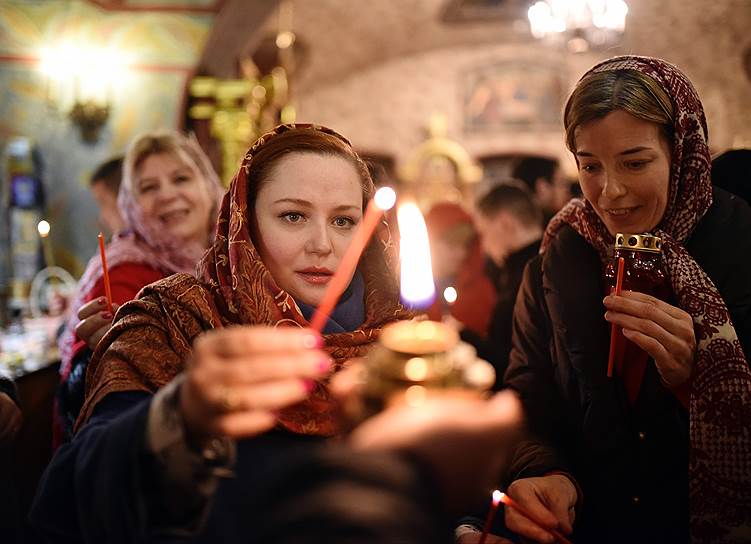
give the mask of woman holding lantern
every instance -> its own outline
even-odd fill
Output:
[[[214,226],[222,193],[222,186],[208,159],[195,140],[173,131],[154,131],[139,136],[129,146],[123,165],[123,177],[118,196],[118,207],[129,228],[115,236],[106,249],[112,300],[112,307],[107,306],[104,268],[98,255],[91,259],[79,283],[76,298],[72,305],[72,314],[60,339],[61,365],[61,387],[58,397],[60,412],[59,430],[68,440],[84,399],[84,378],[90,357],[97,344],[112,325],[114,310],[124,303],[135,298],[142,287],[174,273],[193,273],[197,262],[212,240]]]
[[[514,345],[505,383],[519,393],[537,441],[524,443],[517,452],[507,492],[552,526],[572,535],[575,542],[747,542],[751,537],[751,378],[747,355],[751,346],[751,211],[745,203],[711,185],[706,123],[701,103],[690,81],[676,67],[659,59],[626,56],[599,63],[582,77],[567,102],[564,118],[568,146],[577,162],[583,198],[571,201],[548,225],[540,255],[528,265],[515,310]],[[666,292],[662,298],[627,288],[637,269],[627,270],[623,293],[611,295],[604,275],[618,234],[640,234],[648,232],[661,239]],[[554,537],[511,510],[504,517],[507,528],[540,542],[554,542]],[[613,378],[607,375],[610,324],[622,330],[621,350]]]
[[[250,535],[248,498],[291,450],[309,451],[339,432],[337,406],[325,387],[330,377],[352,358],[366,354],[385,324],[411,316],[401,305],[392,265],[393,245],[385,223],[366,248],[356,270],[345,279],[347,287],[319,334],[308,325],[357,230],[374,189],[366,167],[345,138],[326,128],[310,125],[283,125],[260,138],[249,151],[224,200],[218,219],[216,240],[198,266],[198,278],[178,274],[146,288],[138,299],[119,310],[117,321],[98,346],[87,375],[87,398],[78,423],[80,430],[74,441],[60,450],[46,474],[31,518],[47,534],[83,536],[85,541],[136,540],[155,530],[167,535],[194,534],[196,541],[232,540],[232,535]],[[65,517],[56,513],[67,490],[74,489],[75,508],[94,515]],[[503,428],[511,420],[504,410],[490,410],[484,428]],[[111,485],[96,485],[102,476]]]

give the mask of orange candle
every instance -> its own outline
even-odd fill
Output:
[[[511,497],[504,493],[500,493],[500,500],[505,505],[512,508],[544,530],[550,533],[560,542],[564,544],[573,544],[565,536],[556,529],[548,526],[538,518],[515,501]]]
[[[346,288],[364,250],[384,211],[389,209],[394,205],[396,196],[392,188],[384,187],[377,191],[374,197],[369,203],[360,225],[344,255],[311,321],[311,328],[321,333],[339,298]]]
[[[492,502],[490,510],[489,510],[484,524],[483,531],[479,540],[478,544],[485,544],[485,542],[492,526],[493,521],[498,510],[501,500],[502,493],[498,490],[494,490],[492,494]]]
[[[616,324],[611,324],[611,335],[609,355],[607,371],[607,375],[610,379],[613,374],[613,367],[615,355],[615,349],[618,333],[619,335],[619,328]],[[624,258],[619,256],[616,282],[614,294],[616,295],[620,295],[621,291],[624,273]]]
[[[106,257],[104,239],[103,235],[100,231],[98,238],[103,275],[106,296],[108,308],[108,312],[113,313],[113,308],[111,290]]]

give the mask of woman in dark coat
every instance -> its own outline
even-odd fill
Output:
[[[583,198],[571,201],[550,223],[539,256],[528,265],[515,310],[514,345],[505,382],[520,394],[536,439],[519,447],[508,493],[565,532],[572,532],[575,542],[751,542],[751,374],[746,356],[751,344],[751,212],[745,202],[711,185],[707,128],[702,105],[690,81],[676,67],[657,59],[627,56],[604,61],[584,75],[568,100],[564,120],[568,146],[577,161]],[[612,255],[615,233],[653,233],[663,238],[663,260],[671,293],[665,300],[631,291],[609,296],[603,272]],[[624,336],[639,348],[627,355],[613,378],[607,378],[610,323],[622,327]],[[505,513],[508,528],[541,542],[553,542],[552,536],[510,510]]]

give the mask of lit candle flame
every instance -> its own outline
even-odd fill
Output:
[[[458,294],[456,290],[453,286],[450,286],[445,288],[443,292],[443,296],[445,300],[448,304],[452,304],[457,301]]]
[[[433,280],[428,233],[424,219],[417,205],[412,202],[405,202],[398,207],[397,216],[400,234],[401,290],[401,298],[404,303],[415,308],[425,308],[431,305],[435,297],[435,289]]]
[[[492,501],[494,505],[500,503],[505,494],[496,489],[496,490],[493,491],[492,496]]]
[[[45,220],[43,220],[38,223],[38,227],[37,227],[39,235],[44,238],[48,236],[51,228],[49,223]]]

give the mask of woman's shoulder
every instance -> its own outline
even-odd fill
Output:
[[[183,273],[179,273],[168,276],[146,286],[140,292],[137,300],[129,304],[133,310],[139,309],[151,313],[158,313],[187,329],[198,327],[203,330],[217,327],[220,323],[220,315],[208,286],[192,275]]]

